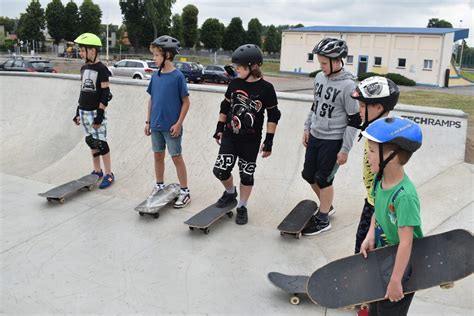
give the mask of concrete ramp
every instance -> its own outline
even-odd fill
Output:
[[[294,274],[308,274],[329,261],[353,253],[355,233],[365,194],[362,182],[362,143],[355,143],[347,164],[339,169],[335,182],[335,205],[337,212],[332,221],[332,230],[323,236],[298,240],[281,237],[275,227],[301,199],[317,199],[301,176],[305,150],[301,143],[303,124],[311,104],[311,96],[279,93],[279,107],[282,112],[272,155],[257,162],[255,186],[249,205],[249,225],[239,227],[226,218],[212,227],[209,236],[189,231],[182,222],[218,198],[223,190],[211,172],[219,148],[212,137],[224,91],[223,87],[190,85],[191,107],[184,124],[183,153],[187,166],[192,199],[190,206],[182,210],[166,209],[158,220],[140,217],[132,209],[149,194],[154,181],[153,157],[150,138],[143,133],[147,100],[146,82],[112,78],[111,89],[114,96],[108,109],[109,133],[113,171],[118,181],[109,189],[76,195],[62,205],[47,203],[35,194],[91,172],[90,154],[80,127],[76,127],[72,122],[79,91],[79,76],[0,73],[1,105],[1,146],[0,159],[2,223],[1,237],[2,311],[7,314],[58,313],[151,313],[270,314],[307,313],[323,315],[325,310],[306,301],[296,309],[288,303],[288,298],[268,283],[266,273],[272,271]],[[461,227],[473,230],[473,166],[463,163],[468,117],[461,111],[399,105],[395,114],[410,118],[422,125],[424,144],[408,164],[407,171],[420,193],[425,234]],[[447,312],[445,304],[453,306],[452,313],[467,314],[474,306],[468,294],[473,282],[468,278],[459,288],[439,293],[436,289],[420,293],[422,300],[415,299],[412,310],[435,315]],[[166,163],[165,182],[177,182],[174,166],[168,156]],[[327,311],[334,315],[354,314],[343,311]],[[20,304],[33,298],[34,303]],[[460,221],[449,221],[456,216]]]

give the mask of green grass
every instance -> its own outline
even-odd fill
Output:
[[[462,76],[470,80],[474,81],[474,72],[461,71],[461,76]]]
[[[448,93],[437,92],[431,91],[403,91],[400,95],[400,103],[415,105],[436,107],[443,108],[455,109],[459,109],[463,111],[469,115],[470,119],[474,118],[474,97],[472,96],[459,95]]]

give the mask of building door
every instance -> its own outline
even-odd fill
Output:
[[[358,76],[367,72],[368,56],[359,56],[358,68],[357,75]]]

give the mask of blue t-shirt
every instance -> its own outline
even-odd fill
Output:
[[[176,69],[168,73],[161,73],[160,77],[156,71],[151,78],[147,91],[150,94],[152,102],[150,122],[150,127],[152,130],[169,132],[171,127],[178,121],[182,105],[182,98],[189,95],[186,81],[184,75],[178,70]]]

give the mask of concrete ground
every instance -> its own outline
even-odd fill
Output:
[[[355,311],[329,310],[313,304],[305,297],[299,306],[289,305],[289,296],[270,284],[266,276],[271,270],[291,274],[309,274],[330,261],[352,254],[356,227],[363,203],[364,191],[361,179],[362,145],[355,142],[348,163],[339,170],[335,183],[337,212],[332,219],[332,230],[320,236],[298,240],[279,236],[276,226],[299,200],[316,197],[300,176],[305,151],[300,142],[301,126],[309,106],[306,98],[279,94],[283,120],[279,124],[272,156],[267,159],[259,158],[254,191],[249,204],[249,225],[238,226],[226,217],[214,225],[208,235],[190,231],[182,222],[217,199],[223,190],[211,171],[218,148],[212,138],[222,93],[191,86],[191,109],[186,120],[183,146],[193,200],[189,207],[179,210],[166,208],[159,219],[139,216],[133,209],[150,192],[153,181],[153,166],[150,140],[142,134],[146,97],[144,83],[112,80],[113,98],[108,113],[113,169],[118,179],[110,189],[78,193],[68,198],[65,204],[48,203],[36,194],[90,172],[91,163],[81,130],[71,123],[79,88],[77,77],[15,76],[0,75],[1,102],[0,201],[0,237],[1,313],[6,315],[59,314],[150,314],[321,315],[354,315]],[[474,229],[473,165],[463,162],[463,142],[462,137],[444,136],[447,132],[424,129],[425,144],[410,162],[407,171],[417,187],[421,201],[424,234],[432,234],[456,228]],[[416,293],[409,315],[472,315],[474,279],[470,277],[458,282],[451,291],[434,288]],[[166,182],[177,182],[171,160],[167,157]]]

